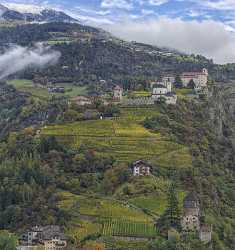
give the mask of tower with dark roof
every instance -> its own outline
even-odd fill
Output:
[[[200,227],[200,204],[197,195],[194,193],[189,193],[185,198],[183,202],[183,216],[181,222],[181,224],[183,231],[198,231]]]

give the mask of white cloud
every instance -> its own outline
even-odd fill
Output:
[[[227,30],[224,24],[215,21],[207,20],[201,22],[195,21],[184,21],[180,19],[173,19],[165,17],[160,17],[159,19],[140,21],[127,19],[122,22],[113,25],[105,26],[107,30],[120,37],[127,40],[132,41],[132,40],[164,47],[174,48],[186,53],[190,53],[201,54],[209,58],[213,58],[215,62],[222,63],[235,62],[235,35]]]
[[[0,54],[0,79],[3,79],[11,75],[21,71],[27,68],[31,67],[41,68],[47,65],[51,65],[57,63],[57,62],[60,57],[60,52],[53,51],[48,47],[42,45],[42,44],[38,44],[33,48],[29,48],[25,47],[17,46],[12,47],[2,54]]]
[[[122,9],[129,10],[133,8],[132,2],[129,0],[102,0],[101,5],[102,8],[117,8]]]
[[[149,0],[149,4],[152,5],[159,6],[164,4],[170,1],[168,0]]]
[[[200,0],[200,4],[203,6],[213,9],[222,10],[230,10],[230,11],[235,9],[235,1],[233,0],[221,0],[217,1],[211,0]]]

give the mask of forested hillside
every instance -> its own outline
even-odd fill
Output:
[[[1,138],[7,134],[11,131],[19,130],[28,126],[35,125],[41,125],[49,121],[55,121],[58,114],[62,112],[67,106],[67,102],[62,98],[53,98],[48,101],[37,99],[39,98],[32,98],[29,93],[21,92],[17,91],[14,87],[3,82],[0,82],[0,137]]]
[[[222,66],[213,64],[213,62],[201,56],[186,55],[173,51],[143,44],[133,43],[128,43],[113,37],[101,30],[77,24],[53,23],[49,24],[37,24],[9,27],[0,27],[0,46],[3,48],[12,44],[17,44],[25,46],[30,46],[36,42],[44,42],[50,45],[56,50],[60,51],[62,55],[58,64],[43,70],[37,71],[28,71],[21,74],[21,77],[31,79],[35,77],[35,73],[40,77],[47,77],[50,81],[57,82],[73,81],[83,84],[93,84],[97,85],[100,79],[111,80],[125,84],[133,84],[137,82],[143,82],[143,80],[153,80],[159,77],[165,73],[171,73],[178,74],[184,71],[191,71],[200,70],[204,67],[208,69],[212,78],[218,81],[227,81],[235,78],[234,64]]]

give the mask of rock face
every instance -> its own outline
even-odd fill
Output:
[[[235,125],[235,85],[227,85],[225,86],[213,87],[212,93],[209,99],[209,107],[208,111],[210,119],[211,125],[216,133],[216,134],[220,141],[227,145],[230,150],[228,150],[226,155],[223,156],[225,161],[229,161],[234,164],[235,159],[233,155],[235,151],[235,129],[234,131]]]

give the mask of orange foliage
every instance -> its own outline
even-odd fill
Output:
[[[81,250],[106,250],[105,246],[103,244],[99,243],[88,243],[87,245],[83,246]]]

